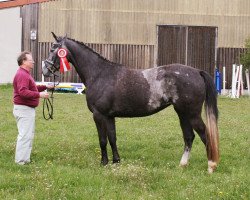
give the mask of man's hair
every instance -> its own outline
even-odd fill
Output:
[[[17,59],[18,66],[20,66],[24,63],[22,62],[28,59],[27,58],[26,55],[29,54],[30,54],[32,53],[28,51],[25,51],[21,52]]]

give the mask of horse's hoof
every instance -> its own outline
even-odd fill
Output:
[[[183,168],[187,167],[188,165],[188,163],[180,163],[179,166]]]
[[[214,172],[217,166],[217,163],[212,161],[208,161],[208,173],[211,174]]]
[[[101,164],[102,166],[106,166],[108,163],[108,159],[107,161],[103,161],[102,159]]]
[[[113,162],[113,164],[118,163],[120,163],[120,159],[114,159]]]

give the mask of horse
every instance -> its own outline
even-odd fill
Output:
[[[52,45],[44,66],[42,70],[45,77],[51,76],[59,71],[61,59],[58,54],[58,50],[62,50],[66,52],[65,57],[73,66],[84,84],[87,88],[85,92],[88,109],[92,112],[94,121],[97,129],[101,153],[101,165],[107,165],[109,161],[107,151],[107,142],[111,146],[113,157],[113,163],[119,163],[120,161],[117,145],[115,118],[136,117],[142,117],[154,114],[172,105],[178,116],[183,135],[184,143],[184,151],[180,161],[180,166],[187,166],[189,161],[190,153],[195,135],[194,130],[198,135],[205,146],[208,162],[208,173],[213,173],[217,166],[219,161],[219,144],[218,121],[217,92],[212,78],[207,72],[188,66],[180,64],[173,64],[143,69],[132,69],[124,65],[112,62],[103,57],[99,54],[83,43],[67,37],[58,37],[52,32],[55,41]],[[205,108],[206,124],[203,121],[201,115],[203,104]]]

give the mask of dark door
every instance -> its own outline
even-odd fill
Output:
[[[208,72],[213,76],[216,60],[216,53],[217,31],[217,27],[190,26],[160,25],[162,26],[158,26],[158,54],[157,65],[159,66],[174,63],[179,63],[191,66],[200,69],[204,70]]]

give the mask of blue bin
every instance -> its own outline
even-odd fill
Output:
[[[215,77],[215,81],[216,89],[218,94],[221,94],[221,72],[220,74],[218,67],[216,70]]]

